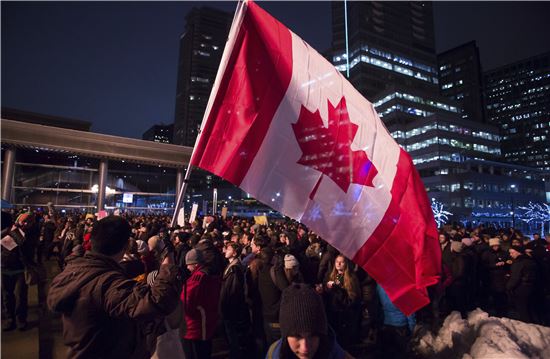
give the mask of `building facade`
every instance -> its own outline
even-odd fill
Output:
[[[469,224],[488,222],[503,226],[528,227],[519,220],[518,208],[532,202],[537,203],[545,201],[545,190],[542,171],[528,167],[499,162],[500,156],[500,136],[497,127],[459,118],[454,114],[434,114],[428,117],[413,119],[405,126],[396,126],[394,132],[388,127],[396,141],[410,154],[417,169],[423,180],[430,198],[444,204],[453,214],[453,220]],[[386,117],[403,116],[397,113],[389,113]]]
[[[391,85],[408,88],[412,87],[432,92],[437,89],[438,80],[435,57],[432,4],[428,2],[358,2],[332,2],[332,63],[341,71],[345,73],[349,64],[349,80],[363,96],[370,100]],[[346,29],[349,46],[349,59],[346,53]],[[347,27],[344,20],[347,11]]]
[[[461,118],[485,123],[482,90],[482,72],[480,60],[479,51],[475,41],[472,41],[444,52],[437,55],[437,65],[439,73],[439,84],[440,94],[447,98],[457,101],[462,109]]]
[[[172,143],[173,137],[173,133],[174,125],[172,124],[168,125],[158,124],[154,125],[150,128],[142,135],[142,139],[144,140],[162,143],[168,143],[168,144]]]
[[[192,8],[186,19],[185,31],[180,38],[180,44],[174,128],[173,143],[179,145],[194,146],[195,142],[217,72],[232,20],[232,14],[208,7]]]
[[[502,129],[502,148],[504,161],[529,166],[550,172],[550,52],[543,54],[501,67],[484,73],[486,112],[488,121]]]
[[[438,60],[451,62],[452,74],[447,72],[445,65],[439,65],[434,49],[432,8],[430,3],[358,2],[347,2],[347,27],[345,23],[345,2],[334,2],[332,6],[333,16],[333,47],[330,57],[334,65],[375,107],[377,112],[398,143],[410,153],[431,198],[441,202],[453,213],[452,221],[473,224],[486,221],[497,225],[520,225],[513,208],[529,203],[545,201],[545,192],[540,170],[501,163],[500,132],[498,127],[483,123],[479,77],[479,57],[475,43],[442,55]],[[445,81],[453,81],[453,86],[444,90],[467,88],[479,102],[471,101],[450,91],[441,91],[442,82],[440,74]],[[473,65],[478,73],[466,75]],[[346,27],[348,43],[348,56],[345,51]],[[454,87],[455,81],[461,85]]]

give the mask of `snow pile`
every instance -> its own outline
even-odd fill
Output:
[[[452,312],[445,320],[437,335],[429,332],[416,336],[414,351],[422,357],[439,358],[460,358],[465,359],[488,358],[500,358],[504,359],[519,358],[550,358],[550,328],[518,321],[506,318],[490,317],[480,309],[476,309],[469,314],[467,319],[462,319],[459,312]]]

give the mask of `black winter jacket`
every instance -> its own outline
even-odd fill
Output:
[[[506,252],[502,251],[498,251],[496,252],[491,249],[491,250],[484,252],[482,259],[484,265],[488,272],[489,278],[490,289],[499,292],[504,292],[506,289],[506,266],[495,266],[499,262],[506,262],[509,258]]]
[[[506,285],[507,291],[512,292],[524,290],[532,290],[534,287],[536,279],[536,264],[532,258],[522,255],[515,259],[511,267],[511,275]]]
[[[136,282],[127,278],[121,267],[110,257],[90,251],[83,256],[69,261],[63,272],[54,278],[51,284],[47,300],[49,309],[62,314],[64,344],[69,347],[67,358],[150,358],[153,343],[146,344],[146,335],[151,333],[151,324],[174,311],[179,302],[179,294],[183,285],[178,278],[178,270],[176,266],[162,265],[153,286]]]
[[[233,263],[230,263],[223,273],[221,290],[220,295],[220,307],[222,316],[224,320],[250,322],[248,310],[248,306],[246,305],[244,287],[244,271],[239,260]]]

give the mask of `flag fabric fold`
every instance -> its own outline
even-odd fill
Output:
[[[426,287],[437,283],[440,270],[440,253],[435,222],[423,184],[408,154],[398,146],[386,129],[373,107],[331,64],[301,39],[253,2],[243,2],[238,9],[190,163],[224,178],[278,211],[307,225],[344,254],[363,267],[386,291],[392,302],[407,315],[429,303]]]

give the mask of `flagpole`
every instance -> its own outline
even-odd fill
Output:
[[[238,34],[238,29],[240,28],[245,12],[248,0],[243,0],[238,2],[236,10],[228,37],[226,46],[224,50],[212,90],[203,118],[193,149],[180,190],[178,193],[174,208],[174,212],[171,223],[172,229],[175,225],[177,220],[178,213],[181,208],[182,201],[187,189],[188,182],[191,175],[193,158],[202,133],[218,90],[220,85],[222,75],[225,71]]]
[[[349,80],[349,73],[350,69],[349,62],[349,50],[348,31],[347,8],[347,0],[344,0],[344,8],[345,28],[345,36],[346,56],[346,76]]]

